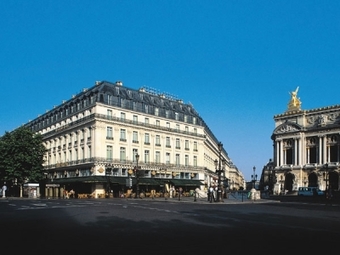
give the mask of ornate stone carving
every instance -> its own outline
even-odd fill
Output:
[[[295,127],[291,125],[287,124],[282,126],[281,127],[281,128],[277,130],[277,133],[281,133],[292,132],[297,131],[299,130]]]

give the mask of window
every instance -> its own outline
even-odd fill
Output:
[[[186,115],[184,115],[184,122],[188,122],[188,116]]]
[[[197,142],[195,141],[193,145],[194,147],[194,151],[198,151],[197,146]]]
[[[170,153],[166,153],[166,164],[170,164]]]
[[[107,117],[110,121],[112,118],[112,110],[107,110]]]
[[[126,117],[125,113],[121,112],[120,117],[122,122],[123,121],[124,122],[126,118]]]
[[[185,132],[188,133],[189,133],[189,129],[188,126],[185,126]]]
[[[166,147],[171,148],[170,141],[170,137],[166,137]]]
[[[156,135],[156,144],[154,145],[159,146],[161,145],[160,140],[160,135]]]
[[[133,149],[133,157],[132,161],[135,162],[136,162],[136,155],[138,154],[138,150],[137,149]]]
[[[180,125],[178,124],[176,124],[176,129],[178,133],[180,130]]]
[[[159,116],[159,108],[155,107],[155,115],[158,116]]]
[[[168,118],[170,117],[170,113],[169,110],[166,110],[165,113],[165,117]]]
[[[180,164],[180,154],[176,154],[175,158],[175,162],[176,166],[179,166]]]
[[[185,150],[189,150],[189,140],[185,140]]]
[[[113,139],[113,131],[112,127],[107,127],[107,132],[106,139],[114,140]]]
[[[107,160],[112,160],[113,158],[113,147],[109,145],[107,147]]]
[[[112,95],[107,95],[107,104],[111,105],[112,103]]]
[[[189,166],[189,156],[187,155],[185,155],[185,166]]]
[[[193,160],[194,167],[197,167],[197,156],[195,156],[194,155]]]
[[[317,163],[317,148],[315,136],[311,138],[307,139],[307,154],[306,152],[307,159],[307,163]]]
[[[87,137],[90,142],[91,139],[91,133],[92,129],[90,128],[89,127],[87,134],[89,135]]]
[[[150,133],[145,133],[144,144],[149,145],[150,145],[149,134]]]
[[[149,123],[149,118],[145,118],[145,124],[148,125]]]
[[[194,128],[194,134],[198,135],[197,134],[197,128]]]
[[[149,113],[149,109],[148,105],[145,104],[144,107],[145,113]]]
[[[196,117],[193,117],[193,124],[196,124]]]
[[[137,115],[133,115],[133,124],[138,124],[138,116]]]
[[[144,153],[145,163],[149,163],[150,162],[149,151],[150,150],[145,150]]]
[[[170,129],[170,123],[168,122],[166,122],[166,127]]]
[[[138,143],[138,132],[137,131],[133,131],[133,143]]]
[[[284,153],[284,160],[285,164],[293,164],[293,142],[290,138],[289,140],[285,140],[284,143],[285,150]]]
[[[156,163],[160,163],[160,151],[156,151],[155,155],[155,159]]]
[[[88,151],[87,149],[88,153],[86,154],[88,154],[88,158],[91,159],[92,158],[91,147],[92,146],[88,146]]]
[[[175,120],[179,120],[179,115],[176,111],[175,114]]]
[[[156,126],[160,127],[158,126],[160,126],[160,121],[158,120],[156,120]]]
[[[126,160],[126,152],[125,147],[121,147],[120,150],[120,160],[121,162],[125,162]]]
[[[180,139],[178,138],[176,138],[176,149],[180,149]]]
[[[84,143],[84,136],[85,132],[86,131],[82,130],[80,132],[80,142],[83,143]]]
[[[126,141],[126,130],[125,129],[121,129],[120,132],[120,141]]]

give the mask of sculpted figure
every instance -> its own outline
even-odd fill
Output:
[[[291,96],[291,99],[288,105],[288,109],[289,111],[292,110],[300,110],[301,102],[299,98],[297,96],[297,92],[298,94],[299,87],[297,87],[295,91],[289,92]]]

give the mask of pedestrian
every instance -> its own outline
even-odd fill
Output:
[[[65,188],[63,194],[64,192],[64,199],[69,199],[69,197],[68,192]]]
[[[2,197],[5,198],[6,197],[6,193],[7,187],[5,182],[4,185],[2,187]]]
[[[210,191],[210,186],[207,190],[207,194],[208,202],[210,201],[211,192]]]
[[[215,201],[214,189],[211,185],[209,189],[210,197],[210,202],[211,204],[213,199]]]

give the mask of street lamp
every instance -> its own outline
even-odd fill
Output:
[[[324,180],[326,183],[326,187],[325,192],[326,198],[328,198],[329,192],[329,183],[328,185],[329,178],[328,165],[327,163],[324,165],[325,169],[324,176]]]
[[[107,189],[106,194],[106,198],[110,198],[110,195],[111,191],[110,193],[111,187],[110,189],[111,184],[110,186],[110,181],[111,169],[106,169],[105,173],[106,175],[107,180],[107,184],[106,191]]]
[[[222,198],[221,181],[221,175],[223,171],[222,166],[221,168],[222,161],[221,157],[221,153],[223,145],[220,141],[218,144],[218,152],[219,150],[218,161],[216,158],[214,162],[216,171],[218,174],[218,184],[217,197],[217,201],[219,202],[223,202]],[[224,160],[223,163],[224,165]]]
[[[136,198],[139,198],[140,197],[139,190],[139,172],[138,163],[139,159],[139,155],[138,152],[135,156],[136,160],[135,177],[136,175]]]
[[[255,173],[256,168],[254,165],[253,170],[253,175],[250,177],[252,177],[253,187],[255,190],[255,184],[257,179],[257,175]]]

